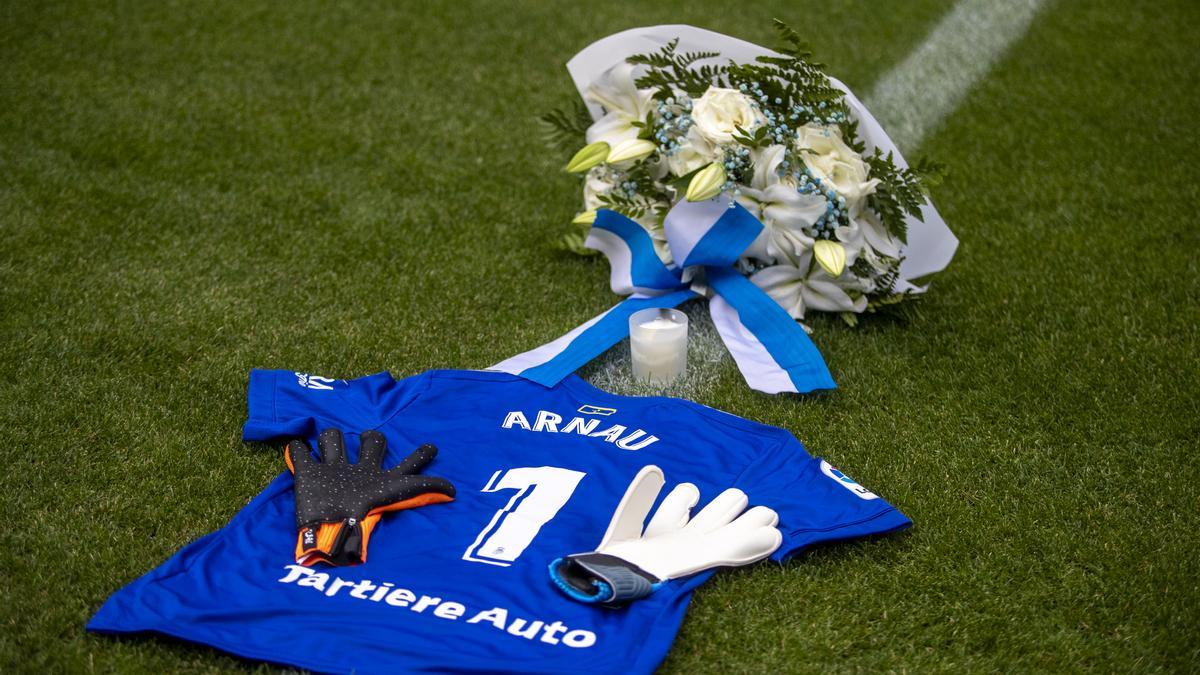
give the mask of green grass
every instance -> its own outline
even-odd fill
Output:
[[[342,376],[443,367],[480,368],[543,342],[612,304],[604,263],[555,253],[547,242],[576,209],[578,189],[538,138],[534,116],[573,95],[562,62],[591,40],[635,24],[692,23],[766,43],[775,15],[801,28],[832,72],[860,92],[907,53],[950,4],[932,1],[900,3],[770,4],[608,2],[569,11],[561,4],[527,2],[499,12],[482,2],[423,3],[422,10],[362,3],[353,10],[314,3],[5,3],[0,9],[0,446],[6,450],[0,543],[0,671],[233,671],[257,667],[210,650],[165,640],[100,638],[83,633],[82,624],[107,596],[193,539],[221,526],[281,468],[277,450],[238,441],[249,368],[284,367]],[[749,391],[727,359],[698,401],[786,428],[913,517],[916,527],[904,536],[816,551],[793,563],[721,574],[700,591],[665,669],[671,672],[826,671],[1183,671],[1200,669],[1200,471],[1197,467],[1200,283],[1196,123],[1200,77],[1196,3],[1051,3],[1025,37],[922,147],[954,171],[935,199],[963,243],[957,258],[910,318],[874,318],[857,330],[819,319],[816,338],[842,388],[826,398],[766,397]]]

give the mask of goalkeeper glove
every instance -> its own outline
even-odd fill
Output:
[[[290,442],[285,451],[285,460],[294,477],[295,489],[296,522],[299,531],[295,554],[296,562],[307,567],[321,561],[335,565],[354,565],[366,560],[369,537],[383,512],[413,508],[429,504],[452,501],[456,490],[447,480],[417,474],[438,454],[435,446],[426,444],[419,447],[397,466],[387,471],[381,469],[386,447],[385,437],[379,432],[372,430],[361,433],[358,463],[347,463],[343,433],[337,429],[326,429],[318,438],[319,462],[313,458],[308,444],[300,440]]]
[[[556,559],[550,566],[550,576],[558,588],[571,598],[584,603],[599,603],[612,607],[649,595],[667,580],[685,576],[718,566],[741,566],[766,558],[781,545],[782,535],[776,527],[778,516],[773,510],[760,505],[745,511],[748,501],[746,494],[736,488],[726,489],[689,521],[690,511],[699,501],[699,490],[691,483],[682,483],[669,493],[643,531],[643,524],[665,482],[661,468],[651,465],[643,468],[634,479],[618,506],[600,544],[595,551]]]

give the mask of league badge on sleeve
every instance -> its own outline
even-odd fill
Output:
[[[866,500],[870,500],[879,499],[877,495],[858,483],[848,476],[822,459],[820,463],[821,470],[825,475],[834,480],[860,498]]]

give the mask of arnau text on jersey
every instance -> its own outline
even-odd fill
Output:
[[[596,438],[615,444],[619,448],[632,451],[641,450],[658,441],[658,437],[649,434],[640,428],[630,431],[625,425],[615,424],[600,428],[602,420],[595,418],[572,417],[564,423],[564,416],[549,411],[538,410],[531,425],[529,417],[520,411],[509,411],[501,425],[505,429],[518,428],[535,432],[562,433],[572,433],[587,437]]]

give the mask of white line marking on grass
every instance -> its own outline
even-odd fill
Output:
[[[919,146],[925,135],[955,110],[972,87],[1026,30],[1043,4],[1044,0],[960,0],[908,57],[878,80],[865,103],[902,151],[912,152]],[[582,369],[582,375],[598,388],[615,393],[633,395],[657,394],[697,399],[716,383],[720,363],[731,359],[709,316],[706,303],[692,301],[685,306],[689,319],[689,355],[687,376],[669,385],[652,385],[634,380],[631,369],[628,340],[623,341]]]
[[[926,40],[903,61],[878,80],[864,102],[902,151],[908,152],[917,149],[926,134],[957,108],[966,95],[1013,43],[1025,33],[1037,12],[1044,4],[1043,0],[960,0],[929,34]]]

